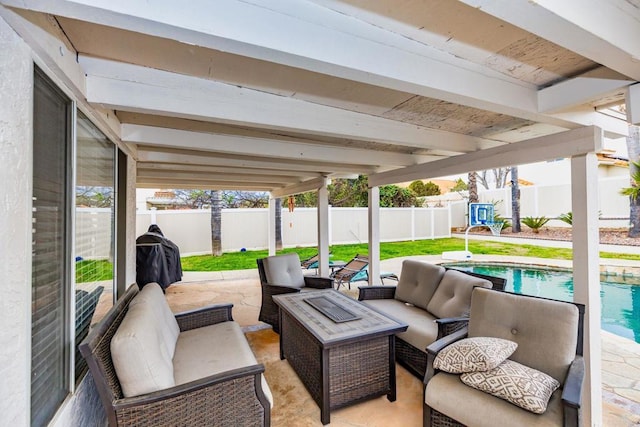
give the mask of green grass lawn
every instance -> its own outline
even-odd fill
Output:
[[[183,271],[217,271],[250,269],[257,268],[256,259],[268,256],[268,250],[226,253],[218,257],[208,255],[184,257],[181,259]],[[572,249],[542,247],[533,245],[525,245],[486,241],[474,240],[469,242],[469,250],[476,254],[521,256],[556,259],[572,259]],[[439,255],[445,251],[456,251],[464,249],[464,240],[459,238],[447,238],[443,239],[380,243],[381,260],[392,258],[415,255]],[[101,260],[97,261],[83,260],[76,263],[76,283],[112,280],[113,276],[113,265],[109,261]],[[348,261],[357,254],[368,254],[368,244],[351,244],[349,245],[335,245],[331,247],[332,259]],[[302,260],[312,256],[318,251],[314,246],[306,248],[287,248],[278,253],[286,253],[297,252]],[[632,260],[640,260],[640,255],[622,254],[601,252],[600,257],[605,258],[612,258]]]
[[[186,271],[216,271],[250,269],[257,268],[256,259],[268,256],[267,250],[226,253],[218,257],[209,255],[182,257],[182,268]],[[380,243],[381,260],[405,256],[418,255],[439,255],[445,251],[455,251],[464,249],[464,240],[459,238],[447,238],[443,239]],[[469,242],[469,250],[475,254],[506,255],[558,259],[572,259],[572,249],[542,247],[533,245],[524,245],[474,240]],[[351,244],[349,245],[335,245],[331,247],[332,259],[348,261],[357,254],[368,254],[368,244]],[[297,252],[301,259],[309,258],[318,251],[314,246],[310,248],[288,248],[278,252],[279,254]],[[600,257],[634,260],[640,260],[640,256],[628,254],[618,254],[601,252]]]
[[[76,283],[94,282],[98,281],[113,280],[113,264],[106,260],[82,260],[77,262],[76,263]]]

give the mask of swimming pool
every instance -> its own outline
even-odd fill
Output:
[[[507,279],[506,291],[569,301],[573,301],[573,279],[571,270],[553,269],[524,265],[489,263],[478,264],[474,263],[447,263],[443,266],[504,278]],[[601,326],[604,330],[640,343],[640,278],[625,278],[625,283],[615,283],[605,276],[601,276],[601,287],[602,315]]]

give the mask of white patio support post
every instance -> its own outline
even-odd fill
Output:
[[[584,337],[584,354],[586,375],[583,390],[583,418],[585,426],[602,426],[601,344],[601,312],[599,266],[599,253],[597,160],[595,152],[571,158],[573,233],[573,267],[574,301],[586,305]]]
[[[368,230],[369,264],[368,268],[369,278],[369,285],[377,285],[381,284],[380,277],[380,226],[379,187],[370,187],[368,193]]]
[[[329,260],[329,215],[328,192],[327,186],[329,181],[325,179],[322,185],[318,190],[318,204],[317,213],[318,235],[318,253],[319,257],[318,261],[319,269],[319,275],[323,277],[329,277],[330,273]]]
[[[272,196],[270,196],[268,204],[268,236],[267,234],[268,242],[268,248],[269,256],[276,255],[276,237],[275,233],[276,227],[276,199]]]

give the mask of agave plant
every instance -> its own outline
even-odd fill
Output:
[[[634,203],[640,195],[640,162],[631,162],[635,167],[635,172],[631,175],[632,185],[631,187],[627,187],[620,190],[620,194],[630,197]]]
[[[572,225],[572,211],[558,215],[558,219],[566,223],[567,224]]]
[[[523,223],[527,226],[532,229],[534,233],[538,234],[540,228],[547,224],[547,222],[551,219],[543,216],[541,217],[526,217],[522,219],[522,223]]]
[[[572,212],[570,211],[571,212],[564,213],[559,215],[557,219],[562,221],[570,225],[573,223]],[[598,210],[598,218],[601,219],[602,217],[602,212]]]

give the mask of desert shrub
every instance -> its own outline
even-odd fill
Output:
[[[544,216],[540,217],[526,217],[521,220],[525,225],[532,229],[535,234],[539,233],[539,229],[548,223],[550,219]]]

